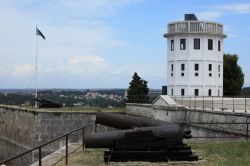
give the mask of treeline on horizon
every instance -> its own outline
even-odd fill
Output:
[[[38,98],[42,98],[58,102],[65,105],[66,107],[70,107],[76,105],[80,106],[95,107],[110,107],[108,106],[116,107],[120,107],[124,106],[124,95],[125,89],[103,89],[93,90],[89,89],[83,90],[63,90],[54,89],[50,90],[39,90],[38,93]],[[32,92],[29,90],[15,90],[8,89],[10,90],[1,90],[0,95],[0,104],[15,105],[20,105],[25,104],[34,105],[35,100],[34,95],[34,91]],[[87,98],[83,97],[89,92],[92,92],[101,94],[102,96],[103,94],[110,95],[115,95],[120,96],[121,100],[117,101],[112,99],[100,97],[98,96],[95,98]]]
[[[124,107],[126,102],[124,98],[125,89],[100,89],[92,90],[94,89],[78,90],[64,90],[53,89],[49,90],[41,90],[38,92],[39,96],[39,98],[42,98],[65,104],[66,107],[70,107],[78,104],[78,106],[95,107],[110,107],[108,106],[117,107]],[[6,91],[3,92],[1,89],[0,91],[0,104],[15,105],[20,105],[29,103],[30,105],[34,105],[35,100],[33,92],[22,90],[12,90],[14,91],[9,90],[7,91],[12,93],[6,93]],[[101,97],[91,98],[87,98],[83,97],[89,92],[92,92],[101,94],[102,96],[103,94],[110,95],[115,95],[120,96],[121,100],[118,101],[106,98]],[[250,97],[250,87],[244,87],[240,96],[245,97]],[[159,90],[152,90],[151,88],[149,95],[153,94],[152,97],[153,97],[150,101],[154,100],[154,98],[158,95],[160,95],[161,91]]]
[[[57,102],[62,104],[66,107],[78,106],[93,107],[110,107],[108,106],[117,107],[124,107],[126,101],[124,97],[126,89],[82,89],[78,90],[62,89],[46,89],[44,90],[39,90],[38,93],[38,98],[43,99],[45,99]],[[24,104],[34,106],[35,100],[34,94],[34,90],[16,89],[0,89],[0,104],[13,105],[22,105]],[[86,98],[85,95],[90,92],[94,93],[98,93],[101,95],[114,95],[118,96],[120,100],[117,100],[98,96],[94,98]],[[156,97],[157,96],[161,94],[161,90],[157,89],[150,89],[149,96],[150,94],[151,101],[155,99]]]

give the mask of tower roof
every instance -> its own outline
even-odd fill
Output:
[[[195,14],[186,14],[184,15],[185,21],[198,21],[198,20]]]

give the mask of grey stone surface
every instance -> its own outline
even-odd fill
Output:
[[[42,165],[45,166],[50,166],[55,165],[59,161],[63,159],[65,160],[65,154],[66,148],[64,145],[63,147],[56,151],[46,156],[42,159]],[[74,152],[82,145],[78,144],[75,144],[75,143],[73,144],[69,144],[68,149],[68,154],[70,154]],[[29,166],[39,166],[39,162],[38,161],[34,163]]]
[[[5,159],[31,148],[46,142],[56,137],[64,134],[72,130],[88,124],[94,123],[96,117],[94,112],[56,112],[56,110],[53,112],[39,111],[39,112],[16,107],[0,106],[0,160]],[[23,166],[28,165],[36,161],[38,156],[38,152],[34,152],[27,155],[19,160],[15,160],[16,162],[12,165],[20,165],[21,162]],[[53,143],[46,147],[42,148],[43,154],[44,155],[51,153],[58,149],[63,145],[64,146],[65,139],[63,139],[59,142]],[[77,142],[81,137],[81,133],[75,133],[69,137],[69,141]],[[85,129],[85,134],[90,132],[94,132],[94,126],[90,126]],[[107,127],[99,126],[97,131],[103,131],[110,130]]]
[[[202,109],[204,108],[210,110],[217,110],[221,111],[222,109],[222,107],[225,112],[237,112],[239,113],[250,112],[250,98],[240,98],[220,97],[207,97],[207,96],[203,98],[204,97],[195,97],[193,96],[189,97],[175,96],[177,97],[173,97],[173,98],[177,104],[182,105],[186,106],[184,107],[198,108]]]
[[[150,105],[144,105],[128,103],[126,104],[126,108],[125,112],[129,114],[140,115],[140,116],[149,117],[170,122],[181,122],[185,123],[200,122],[217,123],[221,122],[228,123],[241,123],[250,122],[250,113],[244,113],[230,112],[214,110],[206,110],[190,108],[183,107],[171,108],[164,107],[158,108],[154,108]],[[239,134],[243,136],[246,134],[246,129],[247,125],[243,124],[199,124],[192,128],[192,135],[198,134],[198,137],[202,135],[205,137],[209,135],[219,136],[222,135]]]

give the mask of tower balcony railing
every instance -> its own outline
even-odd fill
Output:
[[[201,21],[178,21],[180,22],[175,22],[168,24],[168,33],[163,36],[167,37],[167,36],[172,34],[183,33],[205,33],[218,34],[226,37],[225,33],[224,35],[223,32],[223,25],[218,23],[213,22]]]

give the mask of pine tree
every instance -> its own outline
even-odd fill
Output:
[[[149,89],[147,85],[147,81],[144,80],[135,72],[130,83],[130,85],[128,89],[128,102],[133,103],[144,103],[148,102],[148,96]]]
[[[223,83],[224,95],[228,96],[232,96],[241,95],[242,93],[242,89],[244,82],[244,75],[240,66],[237,64],[238,60],[238,56],[234,54],[224,54],[224,64],[223,71],[224,69],[223,79]]]

